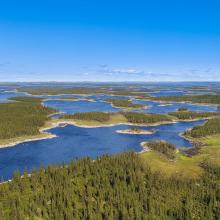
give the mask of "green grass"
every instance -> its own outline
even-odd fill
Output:
[[[174,161],[169,160],[163,155],[155,151],[146,152],[139,155],[146,164],[150,166],[153,171],[163,173],[164,176],[168,177],[172,176],[176,176],[182,178],[188,178],[197,179],[204,173],[204,169],[200,166],[203,161],[208,161],[216,165],[220,166],[220,135],[210,136],[211,137],[196,139],[206,145],[202,147],[197,155],[190,157],[179,152],[177,153]]]

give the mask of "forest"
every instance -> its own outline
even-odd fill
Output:
[[[184,111],[179,111],[175,112],[173,112],[169,113],[169,115],[173,116],[179,119],[180,120],[190,120],[202,118],[206,118],[220,116],[220,112],[200,112]]]
[[[122,113],[127,120],[128,122],[136,124],[154,123],[163,122],[169,122],[173,120],[167,115],[157,114],[147,114],[143,113],[129,112],[124,112]]]
[[[30,136],[39,134],[39,128],[42,127],[49,118],[48,115],[54,113],[55,110],[41,105],[42,100],[38,98],[24,97],[17,97],[9,99],[13,102],[5,103],[0,103],[0,116],[1,114],[0,123],[0,139],[8,139],[18,137],[25,135]]]
[[[164,177],[161,173],[151,171],[150,167],[143,163],[139,155],[132,153],[122,153],[124,154],[112,156],[103,156],[94,161],[89,158],[73,161],[67,165],[50,166],[45,169],[35,170],[28,176],[26,171],[21,179],[19,172],[15,172],[13,181],[6,183],[0,185],[0,219],[9,220],[37,219],[52,220],[70,220],[74,219],[78,220],[83,219],[99,220],[112,219],[121,220],[146,219],[150,220],[163,219],[178,220],[201,219],[218,220],[220,215],[220,198],[219,193],[220,167],[213,166],[211,163],[203,163],[204,173],[199,179],[179,179],[174,176],[170,177]]]
[[[145,105],[139,104],[135,104],[130,101],[131,100],[117,99],[107,99],[105,101],[110,103],[115,107],[128,108],[137,109],[145,107],[143,106]]]
[[[187,136],[195,138],[200,138],[212,135],[220,134],[220,118],[212,118],[214,119],[209,119],[207,122],[202,125],[197,126],[192,129],[185,132],[184,135]]]
[[[172,144],[165,141],[152,141],[150,142],[145,142],[144,146],[149,148],[150,149],[158,152],[163,154],[164,155],[169,159],[173,159],[175,158],[176,150],[176,146]]]
[[[64,119],[69,119],[86,120],[92,120],[100,122],[104,122],[110,120],[110,113],[100,112],[84,112],[82,113],[76,113],[72,115],[64,115],[61,117],[59,118]]]
[[[220,94],[216,94],[218,95],[193,95],[175,96],[168,96],[154,97],[150,97],[151,100],[160,101],[164,101],[183,102],[183,101],[196,103],[211,104],[218,105],[220,102]]]
[[[83,112],[81,113],[77,113],[70,115],[63,115],[59,118],[62,119],[75,119],[85,121],[93,121],[102,122],[104,123],[108,121],[113,117],[117,118],[115,119],[117,120],[112,121],[112,123],[124,123],[143,124],[155,123],[166,122],[170,122],[174,120],[175,118],[165,114],[149,114],[137,112],[122,112],[114,113],[94,112]]]

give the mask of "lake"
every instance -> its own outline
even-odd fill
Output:
[[[52,128],[48,131],[58,136],[56,138],[29,142],[19,144],[13,147],[5,148],[0,149],[0,177],[4,180],[10,179],[14,171],[18,170],[22,172],[26,169],[29,171],[36,167],[38,169],[41,165],[46,166],[51,164],[66,163],[74,159],[90,156],[94,159],[98,156],[105,154],[114,154],[126,151],[132,151],[139,152],[142,150],[140,143],[144,141],[159,140],[165,140],[174,144],[178,147],[191,147],[191,143],[180,136],[184,131],[197,125],[204,123],[204,119],[192,122],[181,122],[170,124],[155,126],[145,126],[141,129],[151,130],[154,129],[158,131],[154,134],[148,135],[133,135],[116,133],[116,130],[132,128],[134,126],[122,125],[118,125],[109,127],[91,128],[83,128],[70,125],[63,127]],[[105,102],[105,99],[113,97],[108,95],[57,95],[55,96],[41,96],[50,100],[45,101],[43,104],[56,109],[61,112],[71,114],[79,112],[99,111],[108,112],[117,112],[122,110],[112,107],[111,104]],[[148,113],[163,114],[175,111],[181,107],[187,108],[192,111],[217,111],[217,106],[200,105],[188,103],[162,103],[154,101],[132,99],[132,103],[144,104],[148,105],[148,109],[137,110],[135,111]],[[183,95],[190,94],[188,89],[196,85],[192,83],[172,84],[169,83],[155,84],[140,84],[139,86],[145,89],[155,96],[168,95]],[[6,87],[0,86],[0,102],[7,102],[9,97],[20,96],[25,96],[28,94],[22,93],[17,93],[14,87]],[[42,84],[32,83],[21,83],[20,86],[29,87],[57,87],[62,85],[46,83]],[[57,98],[74,97],[91,99],[95,101],[79,100],[81,101],[71,101],[57,100]],[[203,87],[205,85],[210,89],[220,89],[219,84],[209,84],[202,83]],[[65,84],[65,87],[80,87],[80,85],[70,84]],[[128,97],[122,96],[112,96],[116,98],[128,99]],[[91,87],[91,84],[82,84],[86,87]],[[99,84],[94,84],[93,87],[97,86]],[[126,87],[125,84],[120,87]]]

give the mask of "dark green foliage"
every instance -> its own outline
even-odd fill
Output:
[[[106,156],[99,158],[95,161],[89,159],[83,159],[75,162],[71,162],[68,166],[50,166],[46,170],[42,169],[33,172],[29,178],[26,172],[23,178],[19,178],[19,174],[17,172],[12,182],[0,185],[0,214],[3,220],[16,219],[73,220],[87,219],[96,220],[102,219],[131,220],[155,220],[159,219],[180,220],[199,219],[218,220],[220,215],[219,204],[220,206],[219,187],[219,174],[210,167],[205,170],[205,175],[198,180],[182,179],[173,177],[165,178],[160,174],[152,172],[142,161],[139,156],[133,153],[128,153],[111,157]]]
[[[9,98],[9,100],[21,102],[35,103],[39,103],[38,104],[42,102],[44,100],[41,98],[37,98],[29,97],[23,96],[25,97],[15,97]]]
[[[220,134],[220,118],[215,118],[213,119],[209,119],[205,124],[198,126],[197,126],[192,129],[185,132],[185,135],[188,136],[195,138],[205,137],[211,135]]]
[[[60,118],[69,119],[87,120],[94,120],[100,122],[104,122],[109,120],[110,118],[110,113],[98,112],[85,112],[83,113],[76,113],[72,115],[64,115]]]
[[[155,114],[135,113],[137,112],[123,112],[122,114],[125,116],[128,121],[128,122],[133,123],[141,124],[148,123],[154,123],[166,121],[167,123],[167,121],[171,121],[171,120],[167,115]]]
[[[220,94],[216,95],[194,95],[176,96],[167,96],[155,97],[151,97],[152,100],[166,101],[170,101],[179,102],[186,101],[196,103],[216,104],[220,104]]]
[[[183,107],[182,108],[178,108],[178,110],[176,111],[180,112],[184,111],[188,111],[188,109]]]
[[[48,115],[55,112],[54,110],[47,107],[41,105],[41,99],[24,97],[18,97],[10,99],[18,102],[2,103],[0,105],[0,116],[1,114],[0,123],[0,139],[6,139],[18,137],[25,135],[34,135],[39,134],[39,128],[44,125],[44,124],[48,119]]]
[[[220,166],[217,165],[210,162],[211,161],[206,160],[202,162],[201,165],[203,168],[204,169],[206,170],[208,175],[210,176],[217,177],[215,178],[220,179]]]
[[[112,103],[112,105],[114,105],[116,107],[132,108],[141,108],[145,106],[140,104],[135,104],[128,100],[118,99],[108,99],[105,101]]]
[[[175,157],[176,152],[176,148],[175,145],[172,144],[165,141],[154,141],[150,142],[146,142],[145,144],[149,149],[159,152],[163,154],[169,159],[174,159]]]
[[[211,117],[220,116],[220,113],[216,112],[197,112],[181,111],[177,111],[179,112],[173,112],[168,114],[175,117],[176,117],[181,120],[189,120],[201,118],[207,118]]]

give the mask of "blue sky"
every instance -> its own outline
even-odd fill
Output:
[[[50,0],[16,1],[0,1],[0,81],[208,81],[220,80],[220,1],[186,0],[148,0],[142,1],[104,0],[100,1],[96,0],[90,1],[82,0],[62,1]]]

